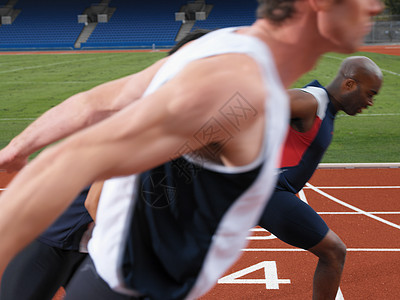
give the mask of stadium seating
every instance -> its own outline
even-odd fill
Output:
[[[86,43],[82,44],[82,48],[95,47],[126,47],[130,48],[135,47],[152,47],[154,43],[156,46],[170,46],[175,44],[175,38],[179,30],[181,23],[175,21],[175,14],[186,1],[180,0],[158,1],[156,4],[152,1],[136,1],[114,0],[110,2],[110,6],[117,8],[115,12],[108,23],[99,23],[94,31]]]
[[[187,4],[188,0],[145,1],[109,0],[109,7],[117,8],[107,23],[98,23],[96,27],[86,42],[81,43],[81,49],[118,48],[133,48],[170,47],[176,43],[176,38],[182,24],[180,21],[175,21],[175,12],[178,12],[183,5]],[[12,25],[0,25],[0,50],[21,49],[73,49],[76,42],[85,25],[78,22],[77,16],[81,14],[91,5],[102,2],[99,0],[67,0],[63,1],[45,0],[18,0],[13,9],[22,10]],[[233,26],[249,25],[255,20],[254,13],[257,1],[232,0],[228,2],[224,0],[206,0],[206,4],[212,4],[213,8],[206,21],[196,21],[194,28],[203,28],[212,29]],[[4,6],[8,1],[0,0],[0,6]]]
[[[84,25],[77,22],[77,15],[82,13],[86,7],[90,5],[91,0],[76,0],[60,1],[42,0],[38,1],[24,0],[19,0],[13,8],[22,10],[12,25],[2,25],[0,28],[0,48],[4,49],[21,48],[30,48],[34,49],[49,48],[58,48],[73,47],[75,41],[79,35]]]
[[[207,19],[203,21],[197,21],[194,28],[215,29],[233,26],[244,26],[251,25],[255,20],[255,12],[257,5],[257,1],[230,0],[230,1],[219,0],[209,0],[206,2],[214,5]]]

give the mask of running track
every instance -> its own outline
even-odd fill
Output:
[[[333,231],[339,235],[348,247],[348,252],[340,292],[337,299],[400,299],[400,197],[400,167],[395,168],[318,169],[300,196],[312,206],[324,219]],[[215,287],[201,300],[230,299],[278,299],[282,300],[303,299],[311,299],[312,281],[317,259],[310,253],[291,247],[275,238],[271,234],[260,228],[254,228],[249,234],[250,240],[240,259],[225,275]],[[10,179],[9,174],[2,172],[0,176],[0,188],[4,188]]]
[[[321,215],[333,231],[339,235],[348,247],[347,257],[338,299],[400,299],[400,197],[400,168],[385,169],[318,169],[301,196]],[[225,278],[202,300],[221,299],[312,299],[312,279],[317,260],[312,254],[287,245],[272,236],[267,232],[258,228],[250,234],[262,240],[250,240],[248,247],[244,250],[241,259],[225,274]],[[244,274],[236,274],[239,270]]]
[[[400,196],[400,168],[389,168],[379,169],[372,168],[368,169],[318,169],[307,186],[300,194],[301,198],[308,202],[324,219],[327,223],[342,239],[346,243],[348,250],[341,286],[336,299],[350,299],[355,300],[380,299],[391,300],[400,299]],[[249,244],[236,264],[221,278],[219,283],[201,300],[230,299],[277,299],[281,300],[304,299],[312,299],[312,279],[317,260],[312,254],[287,245],[260,228],[254,228],[249,234]],[[400,45],[389,45],[387,46],[364,46],[359,51],[374,52],[392,55],[400,55]],[[0,173],[0,188],[4,188],[11,178],[7,173]],[[61,288],[53,300],[62,299],[63,292]],[[16,54],[8,52],[0,52],[0,54]]]

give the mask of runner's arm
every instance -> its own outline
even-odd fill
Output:
[[[154,75],[166,60],[162,59],[143,71],[126,77],[102,84],[87,91],[74,95],[45,113],[30,125],[21,133],[12,140],[5,148],[0,151],[0,169],[6,169],[9,171],[17,171],[26,165],[30,154],[83,128],[87,127],[104,119],[115,113],[141,97]]]
[[[229,121],[219,113],[222,106],[238,92],[249,101],[259,113],[256,119],[250,118],[243,123],[240,131],[234,132],[233,141],[237,135],[246,135],[247,131],[264,116],[263,111],[266,92],[261,82],[258,66],[248,66],[252,62],[247,60],[236,69],[230,70],[232,59],[221,65],[211,59],[205,68],[198,64],[188,67],[158,90],[139,101],[134,102],[119,112],[97,124],[83,130],[44,151],[15,177],[7,189],[0,197],[0,235],[2,239],[0,246],[0,272],[14,255],[31,240],[54,221],[84,187],[94,181],[122,175],[128,175],[150,169],[185,153],[205,146],[205,143],[217,143],[227,138],[220,134],[210,137],[207,142],[197,140],[194,136],[209,121],[214,119],[224,126],[229,126]],[[187,144],[191,146],[184,151],[181,147]],[[244,79],[233,74],[244,74]],[[197,79],[188,82],[188,77]]]
[[[309,93],[303,91],[299,89],[292,89],[288,91],[290,102],[291,124],[292,128],[296,130],[301,132],[305,132],[312,128],[317,112],[318,107],[318,103],[314,96]]]

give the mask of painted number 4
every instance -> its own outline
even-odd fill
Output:
[[[218,284],[265,284],[267,289],[279,289],[279,284],[290,284],[290,279],[278,279],[278,275],[277,271],[276,262],[274,261],[264,261],[259,263],[228,275],[218,280]],[[239,278],[254,272],[261,269],[264,269],[265,279],[241,279]]]

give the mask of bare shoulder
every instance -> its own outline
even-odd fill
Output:
[[[191,62],[175,79],[181,83],[181,88],[185,90],[180,94],[190,94],[193,101],[199,100],[203,105],[207,103],[211,105],[216,104],[221,105],[235,95],[239,94],[248,101],[255,107],[263,107],[266,94],[266,90],[259,67],[255,61],[249,56],[242,54],[224,54]]]
[[[313,119],[317,111],[318,107],[318,102],[313,95],[304,91],[300,89],[290,89],[288,93],[290,100],[291,118],[301,118],[306,119],[311,118]]]

